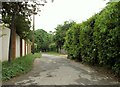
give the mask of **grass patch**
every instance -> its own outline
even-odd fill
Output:
[[[11,63],[6,62],[8,61],[2,62],[2,79],[3,81],[8,80],[12,78],[21,74],[27,73],[28,72],[32,69],[33,63],[35,58],[40,58],[41,54],[40,53],[37,53],[33,54],[29,54],[23,57],[16,58],[15,60],[11,61]]]
[[[47,54],[59,56],[60,55],[64,55],[56,52],[44,52],[42,53],[47,53]]]
[[[40,58],[41,57],[41,53],[34,53],[33,58]]]

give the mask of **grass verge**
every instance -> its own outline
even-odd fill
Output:
[[[29,54],[25,56],[14,59],[16,60],[11,61],[11,63],[6,62],[8,61],[2,62],[2,79],[3,81],[8,80],[9,80],[14,77],[28,72],[32,69],[33,63],[35,58],[40,58],[41,54],[40,53],[37,53],[33,54]]]
[[[59,56],[60,55],[64,55],[56,52],[44,52],[42,53],[47,53],[47,54]]]

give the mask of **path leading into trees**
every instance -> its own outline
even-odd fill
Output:
[[[116,81],[116,80],[111,77],[96,71],[94,69],[87,66],[70,60],[65,57],[67,56],[62,55],[58,56],[45,54],[42,54],[42,58],[39,58],[35,60],[33,69],[28,74],[17,77],[7,82],[2,83],[8,85],[97,85],[109,85],[120,84],[120,83]]]

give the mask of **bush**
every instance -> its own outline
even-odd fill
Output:
[[[11,63],[6,62],[8,61],[2,62],[2,80],[8,80],[18,75],[26,73],[32,69],[32,67],[34,59],[40,57],[40,53],[35,53],[34,55],[30,54],[26,56],[18,58],[12,61],[11,62]]]
[[[79,44],[80,42],[79,38],[80,36],[80,26],[82,25],[76,24],[75,24],[67,31],[65,40],[66,40],[64,47],[65,49],[68,53],[69,58],[73,59],[77,59],[77,60],[81,61],[81,55],[80,51],[81,53]]]
[[[110,67],[114,65],[119,54],[117,53],[120,52],[120,45],[119,47],[120,41],[120,23],[119,19],[120,15],[120,9],[118,9],[118,7],[119,3],[112,3],[108,5],[104,10],[98,17],[96,20],[95,27],[95,33],[94,31],[95,41],[96,42],[98,49],[98,57],[100,61],[100,64],[106,65],[110,65]]]
[[[82,23],[80,34],[80,39],[81,53],[83,62],[88,62],[86,63],[94,64],[98,62],[96,55],[97,55],[96,50],[97,52],[96,47],[96,46],[94,42],[93,31],[94,33],[94,26],[95,20],[97,15],[96,15],[92,17],[85,22]]]
[[[49,46],[49,51],[56,51],[56,44],[55,43],[51,43]]]

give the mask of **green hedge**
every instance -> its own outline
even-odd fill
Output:
[[[26,73],[32,69],[33,62],[35,58],[39,58],[41,56],[40,53],[36,53],[33,55],[34,54],[30,54],[26,56],[18,58],[12,61],[11,62],[11,63],[6,62],[8,61],[2,62],[2,80],[8,80],[16,76],[21,74]]]
[[[81,55],[80,51],[81,53],[79,44],[80,42],[79,38],[80,36],[80,26],[82,26],[78,24],[74,24],[67,32],[67,36],[65,37],[65,41],[66,41],[64,45],[65,50],[67,50],[69,58],[73,59],[77,59],[77,60],[81,61]]]
[[[96,54],[95,49],[96,51],[96,46],[95,46],[93,34],[94,30],[94,26],[95,20],[97,15],[96,15],[92,17],[85,22],[82,23],[80,35],[80,42],[81,50],[82,60],[83,62],[87,62],[93,64],[97,63]]]
[[[98,64],[102,66],[106,66],[110,68],[119,76],[120,76],[120,2],[112,2],[114,3],[110,3],[99,13],[90,18],[86,21],[80,24],[74,25],[67,31],[64,46],[66,50],[68,53],[68,57],[72,59],[79,59],[83,62],[85,62],[93,65]]]

